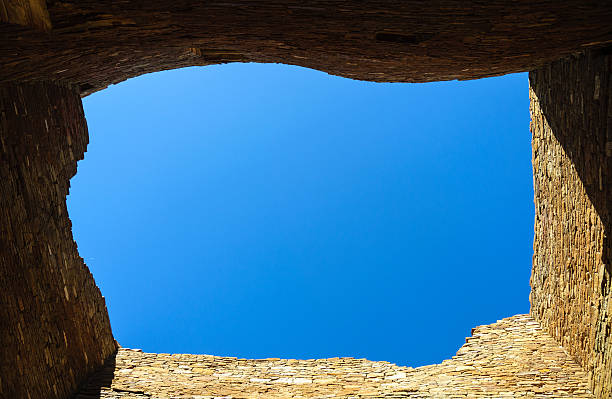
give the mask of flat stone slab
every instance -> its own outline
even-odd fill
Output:
[[[492,324],[477,327],[454,357],[439,364],[415,368],[398,366],[392,363],[350,358],[313,359],[309,360],[281,359],[244,359],[204,355],[142,353],[143,351],[123,348],[88,382],[75,399],[103,398],[108,399],[177,398],[185,399],[240,398],[515,398],[594,398],[589,389],[587,375],[573,359],[528,315],[517,315]]]

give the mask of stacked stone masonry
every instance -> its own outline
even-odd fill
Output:
[[[332,74],[362,80],[417,82],[477,78],[531,70],[591,46],[601,46],[612,42],[612,2],[584,0],[439,0],[434,2],[419,0],[280,0],[238,1],[216,0],[199,1],[187,0],[55,0],[46,2],[52,28],[46,33],[24,27],[21,18],[10,24],[0,24],[0,54],[4,67],[0,69],[0,81],[54,80],[74,84],[86,94],[134,76],[172,68],[240,61],[284,63],[322,70]],[[30,3],[34,0],[0,0],[0,4]]]
[[[86,376],[100,366],[116,349],[103,297],[79,254],[73,238],[65,200],[69,187],[69,180],[76,172],[76,162],[83,157],[88,138],[80,97],[74,90],[52,84],[0,85],[0,398],[66,398],[73,393]]]
[[[37,30],[46,31],[50,30],[51,26],[50,18],[45,0],[0,0],[0,21],[8,23],[16,24],[30,27]]]
[[[531,123],[533,156],[535,207],[535,230],[533,264],[531,283],[531,312],[534,318],[575,357],[589,373],[592,389],[598,398],[609,398],[612,394],[612,327],[611,268],[610,217],[612,193],[612,58],[607,52],[599,51],[557,62],[530,74]]]
[[[162,399],[263,398],[534,398],[594,398],[589,389],[586,374],[570,356],[528,315],[518,315],[490,325],[475,328],[472,335],[454,357],[440,364],[415,368],[397,366],[387,362],[376,362],[363,359],[343,358],[303,360],[263,359],[257,360],[201,355],[178,355],[143,353],[139,350],[121,349],[108,365],[90,380],[88,385],[77,395],[75,399],[133,399],[156,398]]]
[[[210,396],[253,397],[585,397],[612,398],[611,211],[612,140],[611,45],[612,2],[575,0],[408,1],[260,1],[256,2],[168,0],[102,2],[98,0],[0,0],[0,349],[0,399],[70,399],[95,370],[106,365],[79,394],[79,398],[198,398]],[[409,82],[477,78],[529,70],[533,141],[534,185],[536,212],[530,317],[518,316],[479,328],[454,358],[441,364],[413,369],[380,362],[352,359],[288,360],[250,360],[209,356],[148,354],[116,348],[104,301],[73,240],[65,199],[78,162],[87,146],[87,129],[79,97],[133,76],[170,68],[234,62],[278,62],[304,66],[355,79]]]

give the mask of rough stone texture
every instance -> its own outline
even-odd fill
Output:
[[[9,399],[26,398],[67,398],[94,369],[100,366],[116,349],[103,297],[78,252],[73,238],[65,200],[69,187],[69,180],[76,172],[76,162],[83,157],[88,139],[87,129],[79,95],[74,90],[50,84],[0,85],[0,397]]]
[[[612,397],[610,205],[612,164],[612,105],[609,46],[612,41],[612,1],[501,0],[379,1],[262,1],[114,0],[0,0],[0,323],[0,398],[66,398],[116,349],[103,299],[74,244],[64,198],[88,139],[79,97],[133,76],[164,69],[238,61],[275,62],[305,66],[348,77],[376,81],[425,81],[476,78],[542,68],[530,74],[536,219],[530,314],[587,370],[593,392],[599,399]],[[342,395],[405,397],[588,397],[583,372],[527,317],[519,316],[479,329],[453,360],[413,370],[385,363],[351,359],[299,360],[249,360],[187,355],[157,355],[121,350],[116,361],[79,395],[83,398],[96,390],[106,398],[158,397],[202,391],[206,394],[268,397]]]
[[[440,364],[416,368],[402,367],[386,362],[376,362],[363,359],[341,358],[306,360],[263,359],[257,360],[201,355],[178,355],[143,353],[137,350],[120,349],[116,357],[111,359],[105,368],[92,378],[75,399],[212,398],[218,397],[229,398],[441,398],[593,398],[588,388],[587,375],[564,350],[527,315],[518,315],[490,325],[475,328],[472,335],[453,358]]]
[[[251,1],[133,0],[56,0],[47,2],[53,28],[47,35],[15,25],[0,24],[0,58],[4,67],[0,69],[0,81],[27,80],[47,80],[62,81],[77,85],[86,94],[127,78],[144,73],[179,67],[237,61],[252,62],[279,62],[310,67],[346,77],[376,81],[426,81],[476,78],[530,70],[588,47],[612,42],[612,2],[581,0],[486,0],[444,0],[427,2],[422,0],[352,1],[310,0]]]
[[[47,9],[45,0],[0,0],[0,21],[5,23],[22,25],[41,30],[46,31],[51,29],[50,17]]]
[[[612,325],[611,275],[610,218],[612,195],[612,57],[606,52],[589,52],[586,56],[572,57],[530,73],[530,89],[533,142],[533,162],[536,211],[531,301],[531,312],[535,319],[574,356],[590,374],[592,389],[598,398],[612,397]]]

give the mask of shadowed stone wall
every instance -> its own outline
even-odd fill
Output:
[[[530,73],[530,89],[533,143],[533,158],[535,205],[535,228],[531,302],[531,314],[589,372],[592,389],[598,398],[609,398],[612,394],[612,301],[610,297],[611,281],[610,217],[612,196],[611,182],[612,174],[612,58],[607,51],[597,51],[578,57],[571,57]]]
[[[612,2],[576,0],[461,1],[307,1],[195,1],[0,0],[0,273],[0,398],[66,398],[116,350],[103,298],[74,244],[65,202],[70,181],[86,148],[87,130],[79,97],[133,76],[171,68],[229,62],[280,62],[313,68],[343,76],[374,81],[427,81],[476,78],[537,69],[530,74],[536,216],[531,300],[533,316],[589,373],[593,390],[599,398],[610,398],[612,387],[610,221],[612,135],[610,57],[604,48],[612,42]],[[490,349],[496,352],[509,336],[520,353],[538,350],[541,342],[515,332],[523,327],[504,324],[487,331],[486,344],[455,374],[449,369],[446,379],[421,380],[443,386],[464,388],[461,375],[487,382],[496,369],[517,371],[497,363],[478,363],[480,368],[467,370]],[[520,392],[543,396],[565,395],[564,383],[575,381],[573,395],[584,394],[579,370],[563,375],[556,366],[570,368],[568,359],[549,342],[546,347],[556,354],[548,368],[530,370],[517,384],[500,382],[498,395],[506,398]],[[134,355],[134,361],[145,364],[166,358],[161,355]],[[423,397],[447,395],[449,391],[430,391],[426,384],[419,388]],[[347,371],[343,387],[365,381]],[[600,49],[588,55],[553,61],[594,48]],[[145,380],[117,380],[140,386]],[[222,360],[231,371],[237,363]],[[388,387],[382,382],[376,386],[384,393]],[[180,363],[171,372],[181,374]],[[402,395],[417,391],[392,391]],[[531,323],[522,319],[529,333]],[[165,390],[171,380],[160,382]]]
[[[45,0],[0,0],[0,21],[11,24],[16,24],[26,26],[43,31],[48,31],[51,27],[50,17],[47,8]]]
[[[229,62],[273,62],[303,66],[350,78],[386,82],[394,81],[413,82],[477,78],[531,70],[591,46],[601,46],[612,42],[612,2],[592,0],[438,0],[434,1],[412,0],[258,0],[245,1],[211,0],[204,1],[184,0],[54,0],[46,2],[51,26],[49,33],[24,28],[22,19],[18,18],[11,24],[0,24],[0,49],[9,50],[0,56],[6,68],[0,68],[0,82],[9,81],[51,80],[71,83],[87,94],[131,77],[151,72],[181,67]],[[20,2],[32,4],[36,0],[0,0],[0,4]]]
[[[9,399],[28,398],[68,398],[87,375],[99,367],[116,349],[104,300],[90,272],[79,255],[73,238],[65,200],[69,187],[69,180],[76,172],[76,161],[82,158],[89,139],[80,98],[75,90],[50,84],[0,85],[0,397]]]

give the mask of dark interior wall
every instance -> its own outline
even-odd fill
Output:
[[[532,122],[535,205],[536,210],[533,267],[531,282],[531,314],[590,373],[591,387],[598,398],[609,398],[612,394],[612,333],[611,262],[612,157],[612,58],[607,51],[597,51],[555,62],[529,74]]]
[[[102,365],[104,360],[116,350],[104,300],[80,254],[73,239],[65,201],[69,188],[69,180],[76,172],[77,160],[82,159],[89,138],[79,94],[72,89],[51,84],[0,84],[0,364],[0,398],[68,398],[89,373]]]
[[[46,2],[51,26],[48,33],[25,27],[21,18],[12,24],[0,24],[0,58],[6,67],[0,69],[0,81],[48,80],[68,82],[77,86],[86,94],[122,80],[145,73],[180,67],[228,62],[269,62],[299,65],[346,77],[374,81],[420,82],[459,79],[472,79],[530,70],[590,46],[599,46],[612,42],[612,2],[592,0],[435,0],[314,0],[204,1],[182,0],[55,0]],[[0,0],[0,4],[14,4],[15,0]],[[35,0],[19,0],[30,4],[30,11]]]

